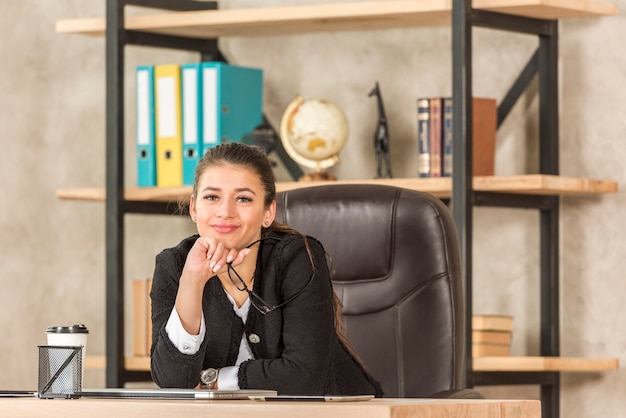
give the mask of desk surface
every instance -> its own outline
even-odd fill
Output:
[[[73,399],[1,398],[0,405],[2,415],[16,418],[25,417],[97,417],[125,416],[159,418],[227,417],[244,416],[283,418],[292,418],[297,410],[297,417],[388,418],[436,417],[441,418],[456,417],[507,418],[541,418],[540,401],[534,400],[445,400],[423,399],[378,399],[360,402],[271,402],[245,401],[179,401],[149,400]]]

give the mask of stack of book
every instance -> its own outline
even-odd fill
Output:
[[[513,317],[504,315],[474,315],[472,319],[472,353],[473,357],[488,356],[509,356],[512,338],[513,324]]]
[[[431,97],[417,99],[418,137],[418,177],[450,177],[452,173],[452,126],[454,119],[452,113],[452,98]],[[473,98],[472,103],[473,117],[472,121],[473,157],[473,176],[493,176],[495,163],[495,149],[497,122],[497,107],[495,99],[487,98]]]

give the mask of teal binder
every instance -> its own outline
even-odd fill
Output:
[[[210,148],[225,142],[238,142],[251,133],[256,127],[262,123],[263,79],[263,73],[261,69],[231,65],[219,62],[206,62],[202,64],[203,118],[203,154]]]
[[[146,65],[136,67],[136,141],[137,163],[137,185],[141,187],[152,187],[156,186],[156,164],[155,131],[154,96],[154,67]]]
[[[181,69],[182,99],[182,121],[183,155],[183,185],[193,185],[195,171],[198,161],[202,154],[202,127],[203,123],[202,102],[202,79],[201,64],[195,63],[182,65]]]

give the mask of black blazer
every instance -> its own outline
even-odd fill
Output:
[[[331,282],[324,249],[318,241],[309,237],[308,241],[315,267],[312,268],[303,237],[296,234],[270,234],[273,239],[262,240],[256,269],[253,290],[271,305],[278,305],[299,292],[298,296],[281,308],[264,315],[251,305],[245,326],[236,314],[217,277],[210,279],[205,287],[202,303],[207,335],[195,355],[184,355],[172,344],[164,328],[174,306],[180,277],[186,257],[199,235],[188,237],[175,247],[164,250],[157,256],[151,293],[153,332],[151,352],[151,367],[153,380],[161,387],[191,388],[198,384],[201,370],[211,367],[219,368],[235,364],[242,335],[244,331],[255,358],[240,365],[238,377],[239,387],[243,389],[271,389],[283,394],[336,395],[373,394],[382,397],[381,385],[373,379],[348,352],[335,334]]]

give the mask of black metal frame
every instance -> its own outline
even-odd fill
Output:
[[[498,107],[498,126],[504,120],[515,103],[537,74],[539,81],[539,173],[559,175],[558,64],[558,22],[554,20],[544,20],[520,17],[472,9],[470,0],[453,0],[452,16],[453,114],[460,115],[462,123],[453,125],[453,172],[461,175],[453,175],[452,210],[457,227],[463,255],[463,272],[465,279],[466,301],[466,313],[469,321],[472,316],[472,222],[473,206],[481,205],[535,209],[540,211],[540,339],[540,355],[545,356],[558,356],[560,352],[559,329],[559,198],[552,196],[513,195],[474,192],[472,188],[472,100],[472,27],[476,26],[535,35],[540,39],[538,48]],[[466,356],[465,379],[468,386],[482,385],[541,384],[542,417],[559,417],[560,372],[483,372],[473,371],[471,350],[472,344],[471,326],[466,326]]]

